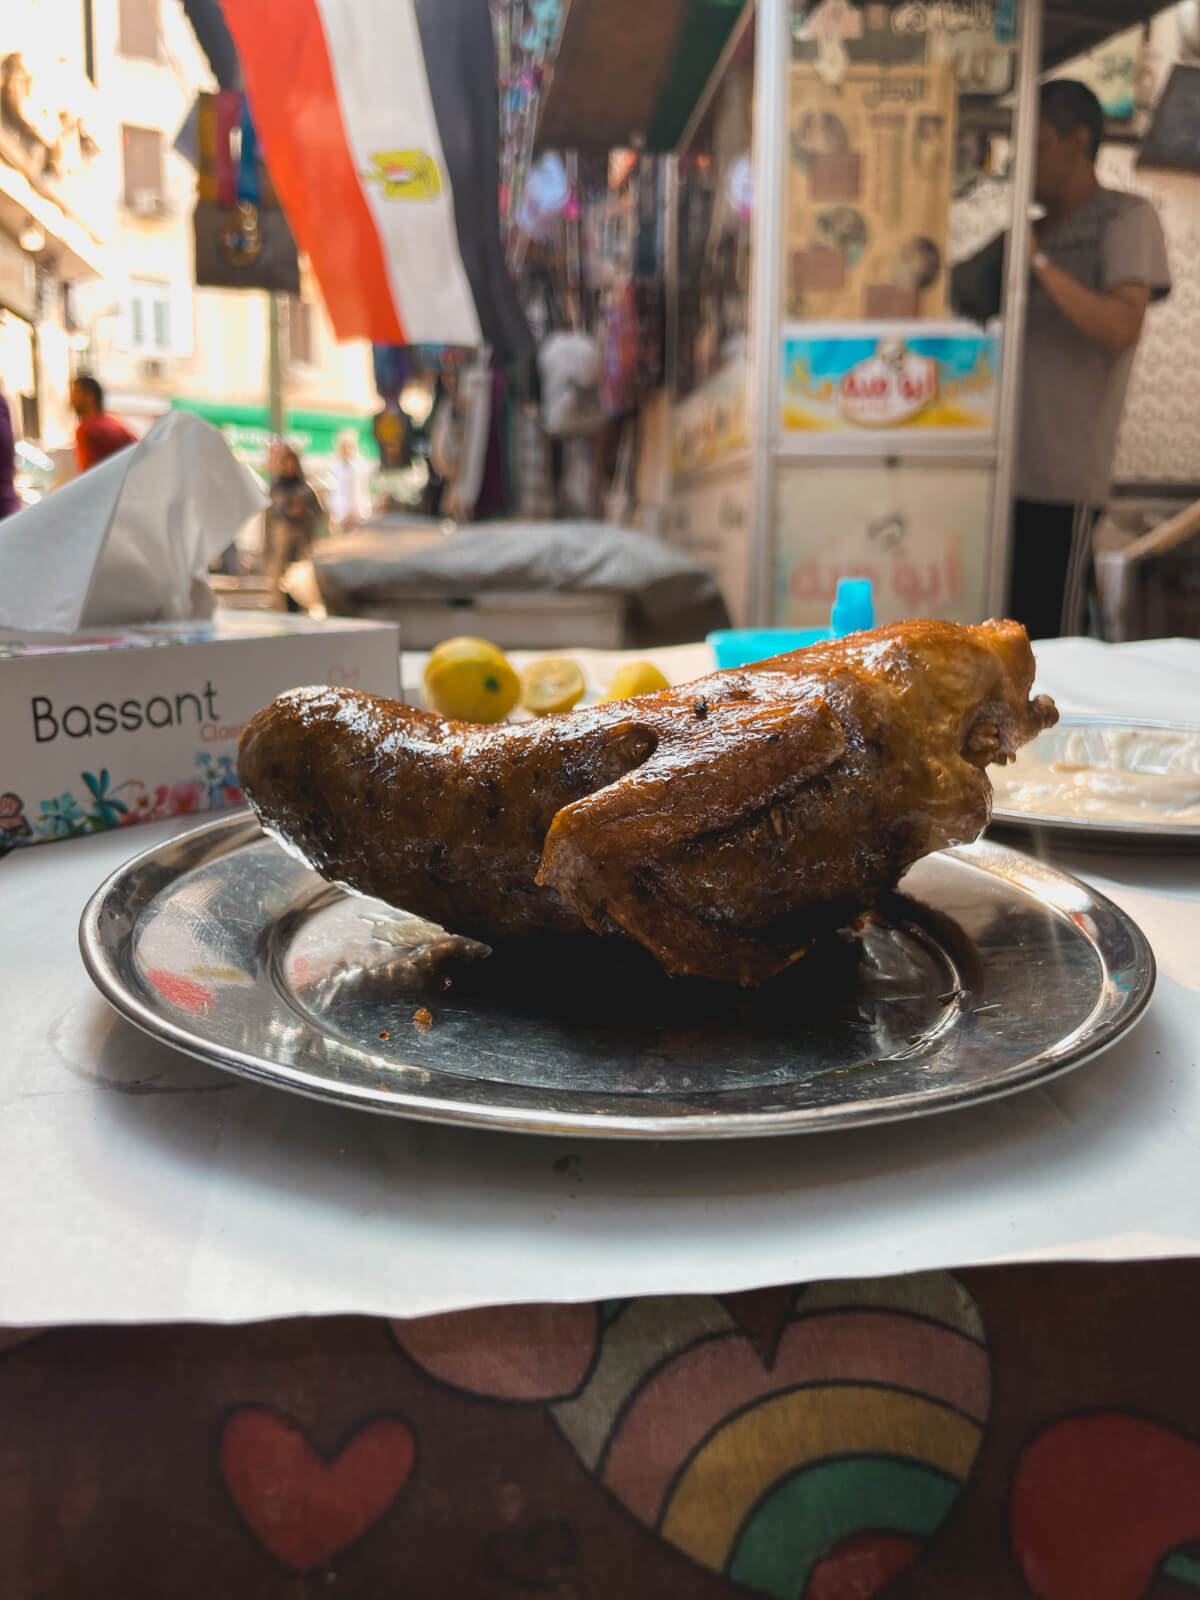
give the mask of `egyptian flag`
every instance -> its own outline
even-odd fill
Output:
[[[271,177],[298,244],[311,261],[338,337],[389,345],[490,345],[503,358],[527,353],[533,342],[507,272],[499,231],[498,92],[488,0],[224,0],[224,11],[242,63],[245,85]]]

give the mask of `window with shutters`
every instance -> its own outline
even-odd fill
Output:
[[[122,130],[124,173],[124,197],[127,208],[142,214],[151,215],[162,213],[165,203],[164,145],[163,135],[156,130],[125,126]]]
[[[156,61],[161,59],[159,27],[159,0],[119,0],[119,52],[126,57]]]
[[[129,342],[133,352],[150,356],[159,356],[172,353],[172,289],[169,282],[135,277],[130,283],[129,310]]]
[[[289,363],[293,365],[312,365],[315,360],[314,309],[311,303],[290,295],[285,297],[282,305],[281,328],[283,350]]]

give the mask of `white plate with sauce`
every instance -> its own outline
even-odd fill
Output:
[[[1078,843],[1151,844],[1175,848],[1200,845],[1200,725],[1066,717],[1025,747],[1007,767],[990,771],[995,795],[993,821],[995,826],[1030,828],[1069,835]]]

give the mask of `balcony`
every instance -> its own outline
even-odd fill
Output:
[[[26,217],[33,218],[56,244],[67,277],[85,277],[102,273],[104,223],[111,214],[111,198],[105,211],[103,182],[98,183],[97,144],[89,128],[96,92],[83,76],[61,61],[39,64],[40,57],[12,50],[0,59],[0,207],[7,227],[22,226]]]
[[[125,211],[136,218],[147,220],[164,220],[176,215],[176,209],[170,197],[160,190],[140,188],[126,191],[122,197],[122,204]]]

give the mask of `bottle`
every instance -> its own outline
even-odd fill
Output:
[[[837,593],[831,616],[830,634],[832,638],[839,638],[851,633],[868,630],[874,627],[873,587],[869,579],[840,579],[838,585]]]

